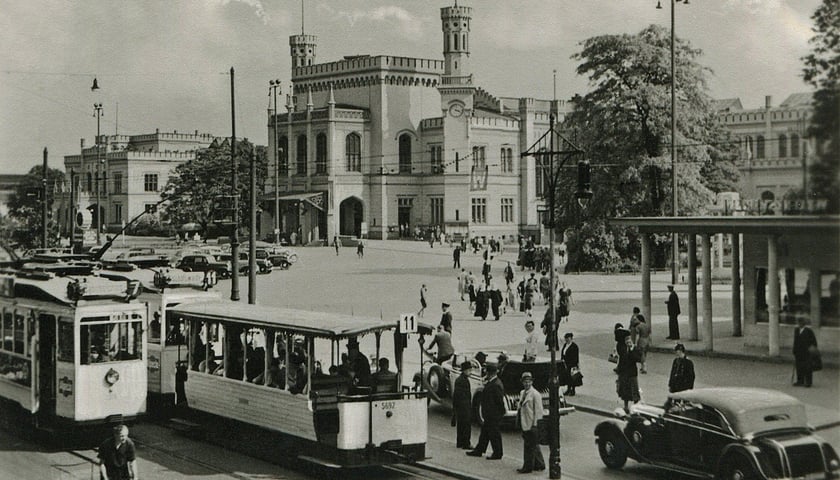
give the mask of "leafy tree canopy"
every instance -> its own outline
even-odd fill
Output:
[[[22,181],[17,185],[8,202],[10,218],[14,227],[11,232],[11,240],[23,249],[40,247],[43,229],[42,216],[42,210],[44,191],[42,179],[43,165],[36,165],[24,176]],[[55,195],[55,186],[63,184],[65,176],[63,171],[47,167],[46,199],[48,214],[48,232],[47,239],[50,247],[58,243],[58,224],[50,220],[51,210]]]

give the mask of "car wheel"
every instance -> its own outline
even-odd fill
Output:
[[[429,388],[432,391],[440,398],[444,397],[446,393],[446,380],[442,368],[438,365],[431,366],[427,375],[427,380]]]
[[[720,474],[718,476],[719,479],[724,480],[756,480],[759,478],[755,473],[752,467],[748,461],[742,458],[736,457],[731,457],[723,462]]]
[[[288,260],[291,263],[296,263],[298,259],[298,258],[297,254],[292,253],[294,254],[289,255]]]
[[[285,270],[289,268],[290,267],[290,263],[284,260],[280,262],[280,265],[279,265],[282,270]]]
[[[481,393],[477,393],[473,398],[472,406],[473,410],[473,419],[479,426],[484,424],[483,412],[481,406]]]
[[[608,468],[617,470],[622,468],[625,464],[627,459],[627,453],[625,444],[616,432],[608,432],[598,439],[598,446],[599,454],[603,462]]]

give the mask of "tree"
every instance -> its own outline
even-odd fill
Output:
[[[592,227],[588,231],[609,233],[613,247],[605,246],[589,253],[608,252],[614,247],[622,258],[638,257],[638,242],[628,241],[628,229],[608,225],[610,218],[626,216],[654,216],[671,211],[672,191],[670,120],[671,108],[670,31],[653,24],[637,34],[607,35],[594,37],[582,42],[582,50],[571,58],[580,62],[577,73],[588,77],[592,88],[586,95],[574,97],[575,110],[566,118],[563,128],[586,153],[593,166],[592,181],[594,196],[585,215],[574,209],[572,201],[566,201],[560,213],[566,225],[576,225],[582,222],[604,224],[604,228]],[[717,120],[707,89],[707,76],[711,71],[697,62],[702,52],[678,37],[675,44],[677,178],[679,191],[679,215],[703,214],[716,192],[735,189],[738,179],[738,171],[734,164],[737,149]],[[563,175],[561,199],[572,199],[575,187],[574,175]],[[593,262],[604,266],[616,263],[610,257]],[[570,256],[584,252],[570,250]],[[586,241],[578,241],[576,245],[587,245]],[[654,248],[669,248],[666,243]]]
[[[21,249],[37,248],[41,246],[43,228],[42,213],[43,202],[47,201],[48,221],[48,230],[47,235],[48,247],[58,243],[59,228],[56,222],[51,221],[51,206],[55,200],[54,186],[63,184],[65,176],[62,170],[47,168],[46,200],[43,196],[44,190],[42,180],[43,165],[36,165],[24,176],[22,181],[16,187],[9,200],[9,217],[14,221],[11,236],[12,241],[18,244]]]
[[[164,217],[176,226],[192,223],[200,224],[202,236],[207,237],[207,233],[216,215],[216,201],[218,197],[231,194],[232,167],[229,140],[219,142],[215,139],[209,147],[198,152],[195,159],[179,165],[167,183],[160,197],[168,201],[164,211]],[[258,179],[267,178],[267,160],[264,148],[255,148],[247,139],[236,141],[236,151],[238,162],[238,176],[239,212],[240,224],[247,224],[250,218],[248,214],[250,162],[252,158],[256,161]],[[257,197],[264,193],[264,182],[257,180]]]
[[[818,145],[816,162],[810,166],[811,182],[809,195],[828,200],[828,210],[832,213],[840,213],[840,27],[840,2],[836,0],[825,0],[815,11],[812,17],[815,35],[809,40],[812,47],[811,53],[803,58],[805,65],[803,72],[805,81],[816,88],[813,99],[814,109],[809,128],[809,134],[817,139]]]

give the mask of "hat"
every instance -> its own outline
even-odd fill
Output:
[[[685,352],[685,348],[684,344],[680,343],[679,343],[675,345],[674,350],[677,351],[681,351]]]
[[[523,381],[527,379],[533,380],[533,377],[531,373],[527,371],[525,372],[523,372],[520,378]]]
[[[450,306],[450,304],[443,302],[441,305],[442,308],[449,308]]]
[[[667,288],[670,290],[671,290],[675,287],[674,286],[673,284],[669,284],[668,286],[667,284]]]
[[[497,358],[498,361],[508,361],[508,356],[504,353],[500,353]]]
[[[498,369],[496,365],[492,364],[489,364],[485,366],[486,373],[489,374],[494,374],[498,372]]]
[[[564,334],[564,338],[573,338],[573,334],[570,332],[568,332]]]
[[[472,363],[469,361],[463,361],[460,366],[461,370],[463,370],[472,369],[473,367]]]
[[[483,352],[479,351],[481,352],[479,352],[475,354],[475,358],[482,362],[487,358],[487,355]]]

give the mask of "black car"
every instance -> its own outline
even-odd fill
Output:
[[[232,273],[231,267],[229,263],[224,261],[219,261],[211,255],[207,254],[187,254],[180,259],[175,267],[185,271],[205,272],[214,270],[219,278],[229,278]]]
[[[832,447],[813,432],[807,424],[804,405],[794,397],[772,390],[745,388],[709,388],[692,390],[671,394],[663,407],[640,405],[632,407],[629,414],[620,414],[621,418],[600,422],[594,431],[601,459],[608,468],[621,469],[628,458],[687,475],[730,480],[796,479],[818,479],[840,478],[840,460]]]

